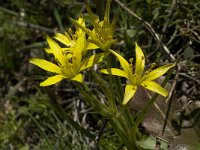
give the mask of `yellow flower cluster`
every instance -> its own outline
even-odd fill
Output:
[[[81,71],[90,67],[97,63],[101,62],[106,55],[106,53],[101,53],[93,55],[89,57],[83,58],[83,54],[87,51],[92,49],[96,49],[99,47],[94,44],[90,42],[86,39],[86,34],[81,28],[77,27],[75,33],[73,34],[71,30],[70,30],[64,34],[58,33],[56,34],[54,38],[65,46],[66,47],[62,47],[52,39],[49,37],[47,37],[47,42],[49,46],[49,48],[44,50],[48,53],[53,55],[57,64],[55,64],[46,60],[37,58],[33,58],[29,61],[33,64],[47,71],[52,72],[57,74],[51,77],[50,77],[41,83],[40,82],[40,86],[48,86],[56,83],[62,80],[63,79],[68,79],[80,82],[82,83],[83,81],[83,77],[81,73],[80,74]],[[85,27],[85,21],[81,16],[77,21],[78,23],[84,27]]]
[[[83,76],[81,73],[81,71],[90,67],[97,63],[101,62],[105,56],[109,53],[113,54],[119,61],[122,69],[115,68],[111,68],[99,70],[103,73],[108,74],[115,75],[127,78],[129,82],[125,87],[125,91],[124,98],[122,103],[123,105],[127,104],[134,95],[136,91],[138,86],[140,85],[150,90],[160,94],[164,96],[168,95],[167,91],[157,83],[153,81],[167,72],[175,64],[168,64],[156,69],[152,71],[150,70],[144,73],[145,63],[145,58],[143,53],[140,47],[136,43],[135,52],[136,53],[135,68],[134,73],[132,63],[127,62],[121,55],[110,49],[112,44],[116,43],[116,41],[113,37],[116,20],[116,16],[111,23],[109,17],[110,7],[110,0],[108,0],[106,7],[105,15],[103,21],[100,21],[87,5],[86,6],[93,27],[94,28],[90,29],[86,27],[84,18],[80,17],[76,20],[70,18],[71,22],[76,25],[76,31],[73,33],[71,29],[64,33],[65,34],[57,33],[53,38],[58,41],[64,45],[62,48],[59,44],[49,37],[47,37],[49,48],[45,49],[46,52],[53,55],[55,59],[56,64],[43,59],[33,58],[29,61],[33,64],[45,70],[57,74],[48,78],[39,85],[42,86],[48,86],[56,83],[64,79],[69,79],[83,83]],[[96,49],[99,48],[104,51],[103,52],[84,58],[85,54],[90,50]]]

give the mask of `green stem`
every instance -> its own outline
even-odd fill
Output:
[[[139,125],[142,121],[144,117],[149,110],[152,106],[158,97],[159,95],[156,93],[148,102],[142,110],[138,115],[136,119],[134,127],[133,126],[134,137],[136,140],[136,136],[137,132],[136,134]],[[172,69],[174,68],[170,69],[166,77],[161,86],[162,86],[164,87],[167,83],[168,82],[170,77],[173,72],[174,69]]]
[[[115,111],[116,113],[117,107],[115,101],[114,95],[114,91],[113,86],[114,80],[113,76],[109,74],[109,82],[111,93],[111,98],[109,98],[109,102],[111,107],[114,113]],[[111,68],[112,66],[112,60],[111,59],[112,55],[109,55],[108,58],[107,64],[107,68]]]

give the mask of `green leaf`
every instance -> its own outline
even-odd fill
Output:
[[[109,74],[123,77],[128,78],[128,77],[127,73],[122,70],[115,68],[110,68],[106,69],[103,69],[99,71],[105,74]]]
[[[56,76],[48,77],[49,78],[44,81],[40,83],[40,86],[47,86],[52,85],[56,83],[61,81],[64,77],[61,75],[54,75]]]
[[[152,71],[148,74],[145,76],[145,80],[154,80],[166,73],[169,69],[175,66],[175,64],[169,64],[165,65],[156,69]]]
[[[155,82],[154,81],[150,81],[146,80],[147,81],[143,81],[141,84],[143,87],[157,93],[165,97],[169,94],[168,93],[165,89]]]
[[[48,150],[53,150],[53,147],[50,143],[50,141],[45,132],[44,132],[42,127],[36,119],[28,112],[27,113],[30,118],[31,118],[38,128],[38,131],[44,139],[48,148]]]
[[[137,44],[138,43],[135,43],[136,47],[135,46],[136,57],[135,70],[135,74],[138,74],[136,75],[141,76],[143,73],[145,62],[145,58],[143,53],[141,49]]]
[[[107,83],[103,78],[103,77],[98,74],[94,71],[92,71],[92,76],[94,77],[94,81],[98,84],[98,86],[100,89],[108,99],[111,99],[112,97],[111,91],[108,84]]]
[[[59,74],[61,74],[61,68],[58,66],[50,62],[43,59],[35,58],[31,58],[29,62],[47,71]]]
[[[141,141],[137,141],[137,143],[141,148],[150,150],[154,150],[156,145],[156,139],[151,136],[147,137],[149,138],[143,139]],[[168,150],[168,144],[165,142],[161,141],[161,149],[164,150]]]
[[[123,105],[127,104],[134,95],[137,89],[137,86],[133,85],[126,85],[125,90],[124,98],[122,103]]]

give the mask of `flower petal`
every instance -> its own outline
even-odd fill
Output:
[[[107,54],[105,53],[98,53],[100,54],[96,54],[89,57],[83,60],[81,63],[80,71],[90,67],[93,66],[93,65],[98,63],[102,61],[105,56],[107,56]]]
[[[143,73],[145,62],[145,58],[143,53],[141,49],[138,45],[139,44],[135,43],[136,47],[135,46],[136,57],[135,70],[135,74],[139,76],[141,76]]]
[[[51,54],[53,53],[51,49],[49,48],[45,48],[45,52]]]
[[[57,61],[58,59],[59,63],[63,65],[64,66],[65,66],[67,61],[64,60],[66,60],[63,54],[60,46],[53,40],[49,37],[47,37],[47,41],[51,50],[53,54]]]
[[[107,0],[107,2],[105,10],[104,23],[104,25],[102,25],[106,28],[109,28],[110,18],[109,20],[110,10],[110,2],[111,4],[110,0]]]
[[[73,46],[73,43],[69,36],[66,32],[65,34],[67,34],[68,36],[65,36],[64,34],[58,33],[56,34],[55,34],[54,38],[60,42],[67,46]]]
[[[120,55],[112,50],[108,50],[117,57],[120,62],[121,65],[125,72],[130,75],[131,74],[133,74],[132,69],[133,68],[129,66],[131,65]]]
[[[109,74],[123,77],[128,78],[128,77],[127,73],[122,70],[115,68],[110,68],[106,69],[103,69],[99,71],[105,74]]]
[[[94,34],[90,31],[92,30],[90,30],[78,22],[78,21],[71,18],[68,19],[71,21],[75,26],[76,24],[76,27],[80,28],[88,34],[91,38],[95,38]]]
[[[99,48],[97,45],[90,42],[89,42],[86,48],[86,50],[93,50]]]
[[[80,74],[76,75],[74,78],[70,79],[81,83],[83,82],[83,78],[82,74]]]
[[[79,66],[82,58],[82,52],[85,48],[86,44],[85,33],[82,33],[78,38],[73,49],[72,64],[73,62],[74,67],[75,67]]]
[[[146,80],[148,81],[143,81],[141,84],[143,87],[157,93],[165,97],[169,94],[168,93],[165,89],[155,82],[154,81],[150,81]]]
[[[77,21],[81,26],[85,27],[85,19],[81,16],[80,16]],[[77,36],[80,36],[83,32],[83,31],[80,27],[76,27],[76,32]]]
[[[61,68],[58,66],[50,62],[43,59],[35,58],[31,58],[29,62],[47,71],[59,74],[61,74]]]
[[[171,68],[175,66],[175,64],[168,64],[166,65],[165,65],[156,69],[152,71],[148,74],[145,76],[145,80],[152,80],[156,79],[164,74]]]
[[[54,75],[56,76],[48,77],[49,78],[44,81],[40,83],[40,86],[47,86],[52,85],[56,83],[61,81],[64,77],[61,75]]]
[[[127,104],[134,95],[137,89],[137,86],[135,85],[126,85],[125,90],[124,98],[122,103],[123,105]]]

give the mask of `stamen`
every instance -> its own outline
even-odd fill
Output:
[[[96,19],[95,22],[96,23],[98,24],[99,20],[100,19]]]
[[[76,39],[76,37],[73,33],[73,32],[71,28],[70,29],[69,27],[68,32],[73,41],[77,40]]]
[[[156,65],[156,63],[152,63],[151,66],[151,68],[154,68]]]
[[[145,71],[144,75],[148,75],[150,72],[150,70],[146,71]]]
[[[129,58],[129,63],[132,64],[133,62],[133,58],[131,58],[130,60]]]
[[[156,65],[156,63],[152,63],[149,69],[150,70],[145,71],[145,75],[148,75],[151,71]]]

